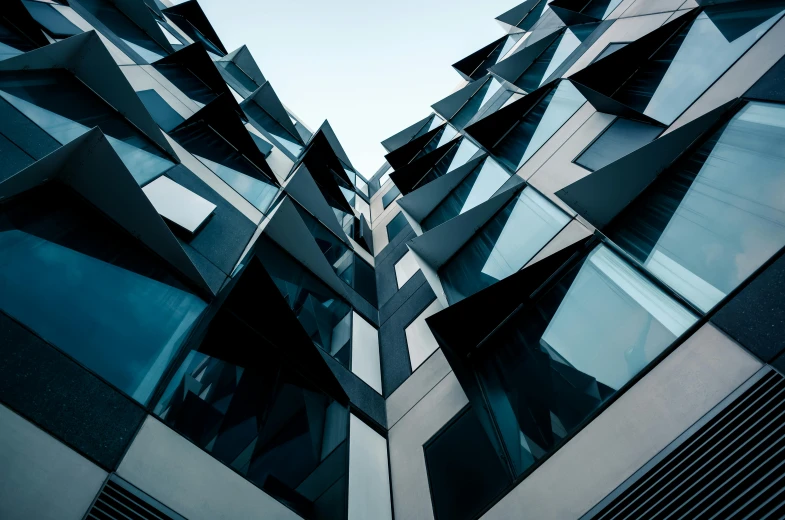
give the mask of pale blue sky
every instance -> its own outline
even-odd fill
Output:
[[[376,0],[200,0],[200,4],[229,51],[246,43],[283,102],[314,130],[325,119],[329,120],[356,168],[365,176],[371,176],[385,159],[380,142],[430,113],[430,105],[452,92],[461,78],[449,65],[505,34],[494,18],[522,1],[508,0],[394,0],[383,2]]]

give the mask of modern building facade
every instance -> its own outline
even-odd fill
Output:
[[[782,518],[785,514],[785,121],[785,2],[757,0],[528,0],[496,18],[505,35],[453,65],[462,81],[456,90],[432,106],[432,114],[384,141],[387,162],[371,177],[359,175],[327,121],[314,131],[284,105],[247,48],[226,49],[196,0],[7,0],[0,23],[0,517],[4,519],[497,519]]]

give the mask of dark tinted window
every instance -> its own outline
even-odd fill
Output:
[[[404,213],[399,213],[387,224],[386,228],[389,241],[392,241],[398,234],[409,226],[408,222],[403,214]]]
[[[401,193],[397,186],[392,186],[382,197],[383,208],[386,209]]]
[[[598,139],[575,160],[576,163],[592,171],[597,170],[627,155],[655,139],[661,133],[662,128],[625,119],[616,119]]]

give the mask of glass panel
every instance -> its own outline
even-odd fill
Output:
[[[154,120],[163,130],[167,132],[173,129],[184,121],[183,117],[172,108],[155,90],[150,89],[137,92],[137,94]]]
[[[257,255],[290,307],[295,313],[300,323],[315,344],[330,354],[351,371],[351,318],[352,308],[316,277],[269,239],[263,237],[259,240],[263,245],[259,246]]]
[[[386,182],[390,180],[390,171],[386,172],[381,176],[379,181],[380,183],[380,187],[384,185]]]
[[[405,328],[405,332],[412,372],[416,370],[428,357],[440,347],[437,342],[425,320],[431,316],[439,312],[444,308],[440,301],[437,299],[426,308],[410,325]]]
[[[606,47],[592,62],[593,63],[608,56],[613,53],[620,49],[625,47],[628,43],[609,43]]]
[[[408,251],[395,265],[394,267],[398,288],[402,288],[408,280],[418,272],[420,271],[420,267],[411,251]]]
[[[217,206],[163,175],[144,186],[143,191],[158,213],[163,217],[191,233],[195,233],[198,228],[208,219]]]
[[[410,227],[406,218],[402,213],[398,213],[386,226],[387,235],[390,242],[401,232],[406,229]]]
[[[586,15],[601,20],[610,15],[613,11],[621,2],[621,0],[591,0],[580,12]]]
[[[585,24],[568,28],[540,54],[515,82],[515,85],[528,92],[532,92],[542,85],[596,28],[596,24]]]
[[[609,125],[597,140],[576,159],[575,163],[587,169],[594,171],[608,165],[638,149],[652,141],[662,132],[662,128],[634,121],[619,118]]]
[[[0,95],[34,123],[44,130],[61,144],[65,144],[84,134],[91,128],[97,126],[106,134],[108,140],[139,184],[144,184],[166,170],[174,166],[150,141],[119,114],[68,72],[56,69],[41,71],[27,71],[0,73]]]
[[[19,201],[25,211],[13,213],[4,205],[0,217],[6,224],[0,230],[0,308],[42,337],[140,402],[145,403],[191,328],[206,306],[199,298],[185,291],[121,267],[130,261],[147,271],[161,267],[146,267],[148,252],[121,243],[123,230],[111,229],[112,233],[91,234],[89,230],[102,225],[91,212],[88,227],[68,227],[75,222],[59,209],[57,197],[45,213],[30,210],[32,200]],[[63,243],[101,249],[102,257],[110,257],[114,265],[43,238],[51,236]],[[59,201],[77,199],[58,186]]]
[[[368,186],[366,182],[362,179],[361,179],[359,175],[356,175],[355,178],[354,183],[357,189],[362,193],[367,196],[368,196]]]
[[[698,149],[660,175],[638,200],[616,219],[607,233],[617,243],[641,262],[653,273],[702,310],[707,311],[736,287],[785,244],[785,202],[781,195],[785,180],[785,106],[754,102],[747,105]]]
[[[277,187],[269,183],[244,174],[215,162],[194,154],[196,158],[217,175],[249,202],[262,212],[267,212],[279,191]]]
[[[36,48],[28,39],[22,36],[19,32],[2,20],[0,20],[0,61],[20,54]]]
[[[549,139],[553,136],[556,132],[583,104],[585,100],[578,90],[568,81],[561,81],[558,87],[552,90],[527,113],[523,118],[501,141],[495,148],[495,154],[508,166],[514,170],[518,169]]]
[[[378,393],[382,395],[382,386],[378,331],[355,311],[352,318],[352,366],[350,370]]]
[[[656,53],[625,83],[614,97],[621,102],[665,124],[670,124],[685,110],[781,17],[784,11],[782,6],[755,9],[745,5],[736,4],[731,6],[710,7],[684,28]]]
[[[239,83],[239,85],[250,93],[254,92],[259,86],[244,72],[232,61],[217,61],[216,64],[224,70]]]
[[[483,107],[491,100],[501,87],[501,83],[492,76],[483,85],[463,106],[449,121],[458,128],[464,128],[475,116],[481,112]]]
[[[491,158],[487,158],[482,164],[474,169],[421,223],[424,230],[431,229],[448,220],[473,208],[489,199],[509,178],[510,174]]]
[[[383,208],[386,209],[401,193],[397,186],[392,186],[382,197]]]
[[[173,45],[180,45],[184,44],[171,32],[170,32],[168,28],[161,23],[159,21],[158,24],[160,27],[168,42]]]
[[[515,470],[519,474],[555,449],[558,444],[592,415],[599,406],[656,358],[698,319],[670,298],[604,246],[599,246],[534,303],[534,308],[522,310],[513,316],[492,340],[495,351],[482,365],[480,378],[491,404],[491,409]]]
[[[298,142],[276,121],[265,111],[255,103],[247,103],[243,109],[248,116],[258,125],[264,130],[271,134],[277,145],[296,159],[303,150],[303,146]]]
[[[217,94],[211,90],[208,86],[188,70],[188,69],[177,64],[161,64],[157,63],[152,66],[183,93],[195,101],[204,104],[208,103],[216,98]]]
[[[83,32],[60,13],[51,6],[43,3],[27,0],[23,0],[23,4],[31,15],[38,23],[43,28],[54,38],[66,38]]]
[[[448,300],[452,304],[489,286],[519,270],[569,222],[570,218],[552,203],[528,186],[520,195],[509,203],[478,232],[439,272]]]
[[[478,517],[480,511],[500,494],[512,482],[509,472],[495,450],[485,429],[472,409],[469,408],[425,445],[424,452],[427,467],[435,517],[440,520],[471,520]]]
[[[350,414],[349,459],[349,483],[348,520],[392,520],[387,440],[355,416]]]
[[[466,138],[462,138],[449,165],[446,174],[462,166],[474,157],[479,149],[479,147]]]
[[[83,0],[79,3],[84,6],[118,38],[126,44],[141,57],[150,63],[158,60],[165,56],[166,52],[133,22],[128,18],[111,3],[100,0]]]
[[[455,128],[448,124],[445,127],[440,136],[434,149],[438,148],[442,146],[451,140],[459,134]]]
[[[155,413],[166,424],[303,517],[318,520],[346,518],[347,477],[348,411],[285,365],[273,353],[265,352],[264,365],[241,366],[197,352],[190,352],[176,373],[155,409]],[[205,339],[211,351],[223,349],[210,343],[211,337],[238,337],[235,330],[223,330]],[[259,347],[244,337],[247,350]]]

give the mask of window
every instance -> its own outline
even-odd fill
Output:
[[[61,144],[66,144],[97,126],[103,131],[112,147],[140,185],[144,184],[170,168],[174,166],[152,142],[121,115],[70,73],[61,69],[12,71],[0,73],[0,96],[12,105]]]
[[[398,288],[402,288],[408,280],[418,272],[420,268],[412,252],[408,251],[395,265],[394,267]]]
[[[391,242],[399,233],[405,229],[410,227],[406,218],[403,214],[399,212],[386,226],[388,241]]]
[[[434,352],[439,348],[438,343],[432,333],[425,320],[443,309],[441,302],[437,298],[405,329],[405,333],[410,360],[411,368],[413,372]]]
[[[225,352],[220,338],[230,337],[241,343],[241,349],[259,351],[265,362],[241,366],[192,350],[177,370],[154,411],[163,422],[304,518],[327,520],[346,517],[350,456],[349,411],[285,364],[275,352],[260,345],[256,335],[247,333],[246,324],[236,319],[225,325],[226,320],[214,320],[210,330],[219,329],[213,334],[208,334],[201,347],[205,351]],[[352,447],[366,439],[353,424],[351,435],[358,435]],[[378,476],[365,482],[369,491],[385,477]],[[376,459],[369,456],[363,463],[374,466]],[[378,447],[378,442],[365,448],[371,450]]]
[[[184,94],[200,104],[207,104],[216,98],[217,94],[200,79],[184,66],[174,63],[156,63],[152,66]]]
[[[147,401],[186,337],[206,306],[204,302],[186,290],[162,261],[69,189],[60,184],[42,186],[0,205],[0,214],[4,223],[0,236],[0,309],[32,330],[38,335],[143,404]]]
[[[509,173],[501,167],[491,158],[486,158],[481,165],[477,166],[422,222],[423,230],[429,230],[448,220],[473,208],[489,199],[510,177]]]
[[[137,94],[154,120],[164,131],[169,132],[184,121],[183,117],[178,113],[153,89],[138,91]]]
[[[494,77],[490,76],[476,93],[471,97],[451,119],[450,122],[458,128],[463,128],[479,114],[485,106],[495,95],[501,87],[501,83]]]
[[[386,182],[390,181],[390,175],[389,166],[387,171],[380,177],[379,181],[380,187],[384,186]]]
[[[785,174],[785,105],[752,102],[746,105],[727,123],[697,149],[660,175],[647,190],[614,221],[606,232],[609,237],[637,259],[651,272],[702,310],[707,311],[736,287],[785,244],[785,200],[781,197]]]
[[[28,0],[23,0],[24,5],[30,14],[41,27],[51,36],[58,39],[69,37],[84,32],[73,24],[64,16],[51,6],[40,2],[36,2]]]
[[[159,21],[158,24],[166,38],[169,44],[174,45],[183,45],[183,43],[164,25]]]
[[[134,22],[119,10],[113,3],[94,0],[83,0],[80,4],[89,11],[112,32],[114,36],[131,48],[136,54],[148,63],[152,63],[164,57],[167,53],[154,41]]]
[[[528,92],[532,92],[544,84],[547,80],[570,55],[579,47],[582,42],[587,39],[597,26],[597,24],[584,24],[568,28],[550,44],[524,72],[515,82],[515,85]]]
[[[522,308],[508,319],[487,342],[490,354],[480,365],[479,376],[485,395],[493,395],[490,406],[512,465],[518,475],[554,450],[561,440],[577,429],[607,399],[626,384],[697,321],[697,317],[670,298],[605,246],[600,245],[532,303],[533,307]]]
[[[570,221],[569,217],[551,202],[531,188],[527,186],[519,196],[510,202],[495,216],[457,253],[439,271],[448,300],[452,304],[469,296],[518,271]]]
[[[553,136],[556,132],[583,104],[585,100],[575,87],[568,81],[561,81],[557,88],[550,90],[510,131],[494,149],[495,155],[507,166],[513,170],[517,170],[549,139]]]
[[[616,7],[621,3],[621,0],[591,0],[580,12],[585,15],[590,16],[596,19],[602,20],[613,12]]]
[[[215,209],[216,205],[187,189],[164,175],[162,175],[145,186],[143,190],[157,212],[168,221],[187,231],[192,234],[196,232],[212,214]]]
[[[424,450],[434,511],[436,520],[470,520],[477,517],[479,512],[508,486],[513,481],[473,409],[469,407],[424,446]]]
[[[619,42],[617,43],[609,43],[603,50],[591,63],[593,63],[600,60],[625,47],[629,42]]]
[[[670,124],[686,109],[783,15],[782,6],[753,8],[747,5],[736,4],[728,6],[709,7],[661,47],[619,90],[614,98],[632,108],[662,123]]]
[[[250,93],[254,92],[259,86],[243,71],[233,62],[231,61],[220,60],[215,62],[217,66],[224,70],[229,76],[235,80],[239,86]]]
[[[634,121],[619,118],[609,125],[596,141],[589,146],[574,162],[588,170],[595,171],[625,156],[652,141],[662,132],[662,128]]]
[[[397,186],[392,186],[382,197],[383,208],[386,209],[401,193]]]
[[[245,105],[243,109],[248,116],[262,129],[270,134],[279,148],[292,157],[296,159],[303,150],[303,145],[288,132],[273,118],[254,101]]]

